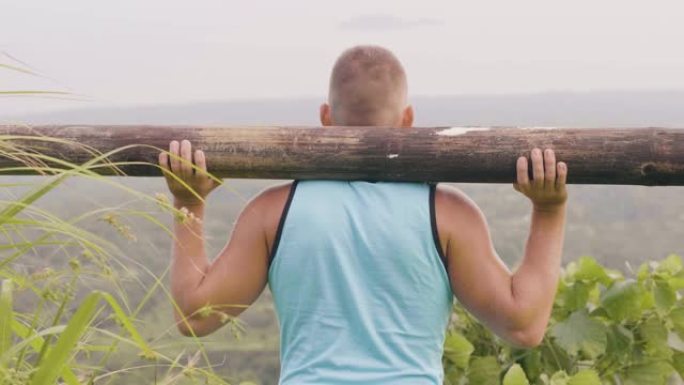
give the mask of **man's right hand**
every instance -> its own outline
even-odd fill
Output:
[[[187,139],[180,142],[174,140],[170,142],[168,153],[163,151],[159,155],[159,163],[167,182],[169,189],[174,196],[177,204],[184,205],[193,205],[201,203],[212,190],[218,186],[220,182],[214,178],[210,177],[207,172],[206,159],[203,151],[199,150],[195,150],[193,155],[191,144]]]
[[[517,161],[517,181],[514,185],[514,188],[529,198],[532,202],[535,208],[541,210],[551,210],[560,207],[565,204],[567,197],[566,183],[567,173],[567,165],[563,162],[556,162],[555,154],[553,150],[547,149],[542,153],[540,149],[534,148],[531,153],[533,179],[529,180],[528,167],[528,158],[522,155]]]

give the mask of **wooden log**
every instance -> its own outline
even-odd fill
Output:
[[[369,127],[234,127],[64,125],[60,126],[40,126],[0,125],[0,144],[20,142],[48,155],[76,163],[87,162],[93,155],[77,147],[13,138],[13,136],[43,136],[74,141],[104,153],[122,146],[142,144],[118,153],[110,158],[113,162],[149,162],[153,165],[134,165],[122,168],[129,176],[157,176],[161,174],[155,166],[158,152],[149,146],[167,148],[171,139],[187,139],[206,152],[210,171],[218,177],[273,179],[316,179],[461,182],[476,183],[513,183],[515,176],[515,159],[535,147],[555,149],[558,158],[569,164],[568,183],[643,185],[684,185],[684,129],[645,128],[623,129],[588,129],[448,127],[413,128]],[[0,160],[0,169],[17,165],[17,160],[4,156]],[[105,174],[111,172],[103,168],[97,171]]]

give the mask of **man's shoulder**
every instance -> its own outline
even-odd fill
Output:
[[[437,210],[466,210],[471,209],[476,206],[473,200],[462,191],[455,186],[448,184],[437,184],[435,194],[435,202]]]
[[[266,239],[268,249],[270,254],[286,205],[291,195],[290,193],[295,186],[295,182],[287,182],[267,187],[253,197],[246,207],[244,208],[243,212],[247,211],[250,216],[259,222]]]
[[[254,197],[251,203],[254,207],[263,210],[263,212],[271,212],[275,211],[275,213],[279,217],[282,210],[290,195],[291,190],[294,186],[295,182],[287,182],[267,187]]]
[[[475,202],[462,191],[453,185],[443,184],[436,185],[435,200],[435,209],[438,221],[439,228],[445,227],[450,228],[454,226],[466,226],[476,221],[484,220],[482,212]]]

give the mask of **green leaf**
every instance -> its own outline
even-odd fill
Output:
[[[574,279],[591,282],[599,282],[607,286],[611,281],[611,279],[608,275],[603,267],[593,258],[584,256],[580,258],[577,265],[577,269],[574,274]]]
[[[554,373],[551,377],[549,381],[549,385],[567,385],[570,377],[569,377],[565,371],[561,370]]]
[[[543,358],[543,365],[545,373],[553,373],[560,370],[567,370],[573,366],[576,361],[576,356],[569,353],[562,347],[558,343],[556,339],[552,337],[551,329],[548,330],[548,336],[538,349],[541,353]]]
[[[680,338],[678,334],[674,332],[668,332],[668,337],[667,342],[668,346],[672,349],[673,353],[676,351],[680,352],[684,352],[684,339]]]
[[[684,288],[684,269],[678,272],[670,277],[668,280],[669,283],[673,289],[678,290]]]
[[[558,323],[552,328],[550,333],[554,337],[557,344],[570,354],[576,355],[581,351],[590,358],[594,358],[605,352],[607,344],[607,329],[605,325],[599,321],[589,317],[585,310],[578,310],[570,315],[566,320]]]
[[[656,284],[654,288],[654,296],[656,308],[661,315],[667,313],[674,305],[676,301],[676,291],[672,288],[668,282],[660,279],[656,279]]]
[[[680,290],[684,288],[684,275],[681,271],[677,276],[669,278],[668,281],[669,285],[675,290]]]
[[[673,353],[672,362],[674,368],[682,379],[684,379],[684,353],[678,352]]]
[[[589,299],[590,285],[586,283],[581,281],[577,281],[571,285],[568,285],[565,289],[562,295],[563,302],[564,306],[568,312],[570,312],[586,307],[588,299]]]
[[[640,325],[639,329],[639,333],[644,343],[645,352],[650,356],[659,358],[670,359],[672,355],[672,351],[668,344],[668,331],[663,321],[655,317],[651,317]]]
[[[672,322],[674,331],[678,334],[680,338],[684,339],[684,307],[681,307],[681,304],[677,304],[679,305],[673,309],[669,314],[669,318]]]
[[[640,312],[642,313],[649,310],[654,308],[655,304],[655,298],[652,290],[641,290],[640,300],[641,310]]]
[[[575,375],[571,376],[568,382],[568,385],[601,385],[601,381],[598,374],[595,370],[591,369],[585,369],[578,371]]]
[[[605,292],[601,298],[601,305],[608,313],[613,320],[620,321],[627,319],[633,319],[638,318],[641,314],[641,291],[638,282],[628,278],[627,280],[616,282]]]
[[[529,382],[521,366],[517,364],[513,364],[506,373],[503,379],[503,385],[529,385]]]
[[[609,329],[607,335],[608,346],[607,344],[606,354],[618,359],[622,359],[627,356],[630,355],[633,347],[634,339],[633,333],[628,329],[620,325],[612,325]]]
[[[649,363],[633,365],[627,368],[623,377],[624,381],[624,385],[665,385],[667,380],[674,369],[666,361],[658,361]]]
[[[446,339],[444,346],[444,354],[456,367],[464,369],[467,368],[470,356],[474,350],[474,346],[461,334],[457,332],[450,332]]]
[[[0,288],[0,357],[2,357],[6,351],[10,349],[12,345],[12,325],[14,318],[14,314],[12,300],[12,281],[8,279],[2,280]]]
[[[598,305],[598,304],[600,300],[601,291],[598,284],[593,284],[589,292],[588,303],[596,305]]]
[[[463,369],[458,368],[454,365],[445,365],[444,384],[442,385],[458,385],[462,384],[465,380],[465,374]]]
[[[501,368],[495,356],[486,356],[484,357],[472,357],[468,370],[468,385],[498,385],[500,382],[500,376]]]
[[[675,275],[681,271],[684,266],[681,257],[675,254],[671,254],[665,259],[661,261],[656,269],[656,272],[663,273],[667,274],[671,276]]]
[[[650,269],[648,263],[645,262],[640,265],[636,275],[639,282],[642,282],[649,278],[650,274]]]

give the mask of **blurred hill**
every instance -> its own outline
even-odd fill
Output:
[[[647,126],[684,127],[684,90],[664,91],[607,91],[585,92],[552,92],[532,94],[506,95],[417,96],[410,99],[416,110],[416,125],[517,125],[585,127],[608,126],[614,127]],[[131,124],[183,124],[318,125],[318,105],[324,101],[324,97],[312,98],[202,102],[204,103],[89,108],[85,107],[30,115],[0,115],[0,122],[50,123]]]

